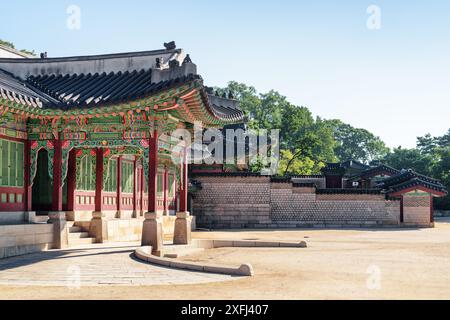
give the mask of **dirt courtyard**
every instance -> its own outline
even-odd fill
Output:
[[[450,274],[448,270],[450,263],[450,219],[439,219],[434,229],[326,230],[311,229],[291,230],[201,232],[196,232],[193,237],[200,238],[281,240],[306,240],[309,248],[233,248],[212,249],[182,259],[196,261],[207,261],[236,266],[244,262],[252,263],[256,276],[225,281],[197,284],[175,285],[82,287],[78,289],[38,286],[34,287],[0,286],[0,299],[255,299],[450,299]]]

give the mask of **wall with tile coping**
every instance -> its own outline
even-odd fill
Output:
[[[384,195],[380,194],[316,194],[315,189],[307,186],[295,187],[289,182],[282,183],[271,182],[270,177],[211,175],[200,175],[193,178],[201,182],[202,189],[193,194],[193,210],[197,220],[197,226],[205,228],[220,229],[249,228],[283,228],[306,227],[371,227],[400,226],[400,200],[386,200]],[[424,203],[418,214],[421,218],[409,218],[407,225],[430,226],[429,216],[424,213],[431,208]]]

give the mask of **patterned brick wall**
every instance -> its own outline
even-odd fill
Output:
[[[303,226],[323,227],[332,226],[367,226],[391,224],[398,224],[400,211],[400,201],[387,201],[380,195],[354,195],[348,194],[338,195],[334,194],[326,195],[316,195],[315,193],[305,194],[295,193],[295,188],[291,188],[290,184],[286,184],[284,188],[271,189],[271,219],[279,224],[294,225],[298,227]]]
[[[197,226],[202,227],[219,229],[228,228],[258,228],[267,226],[271,223],[270,216],[270,178],[266,177],[202,177],[196,179],[202,182],[202,189],[194,194],[193,208],[196,218]]]
[[[423,193],[416,193],[412,192],[404,195],[403,199],[403,203],[404,209],[403,208],[404,223],[412,225],[425,225],[430,224],[431,216],[430,205],[431,199],[429,194]]]
[[[202,190],[195,193],[193,207],[197,222],[197,226],[201,227],[221,229],[226,228],[272,228],[313,227],[342,227],[351,226],[356,227],[398,225],[400,220],[400,201],[392,200],[385,200],[384,196],[379,194],[316,194],[314,188],[306,187],[295,187],[290,183],[279,183],[271,182],[269,177],[252,177],[200,176],[194,178],[202,183]]]

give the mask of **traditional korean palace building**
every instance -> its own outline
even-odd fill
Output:
[[[0,224],[14,224],[26,219],[39,221],[40,214],[49,214],[51,220],[55,213],[65,213],[57,218],[71,220],[70,229],[74,231],[74,242],[105,240],[130,240],[141,235],[142,221],[132,222],[146,212],[166,214],[187,211],[188,173],[185,148],[177,155],[181,162],[174,163],[171,152],[173,145],[169,134],[176,129],[192,129],[194,122],[199,121],[207,128],[242,122],[243,114],[238,108],[236,102],[210,94],[190,57],[172,42],[164,50],[130,53],[60,58],[0,58]],[[96,219],[120,221],[116,224],[110,223],[102,233],[89,225],[94,213]],[[88,238],[83,231],[90,231]]]

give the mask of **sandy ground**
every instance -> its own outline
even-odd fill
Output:
[[[252,263],[256,276],[229,281],[194,285],[171,285],[120,287],[85,287],[69,290],[63,287],[10,287],[0,286],[0,299],[7,299],[450,299],[450,219],[437,221],[435,229],[371,230],[297,230],[202,232],[195,232],[196,238],[291,240],[306,240],[309,246],[305,249],[229,248],[208,250],[182,259],[196,261],[209,261],[231,265],[238,265],[244,262]]]

